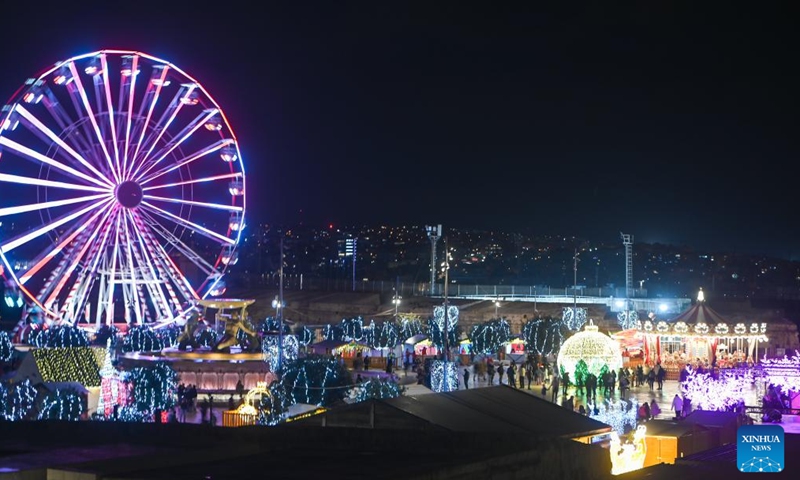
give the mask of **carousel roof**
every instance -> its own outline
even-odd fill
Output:
[[[710,307],[704,302],[697,302],[691,308],[669,321],[671,323],[676,323],[681,321],[689,325],[693,325],[701,323],[709,324],[728,323],[726,319]]]

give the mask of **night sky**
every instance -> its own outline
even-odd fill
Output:
[[[248,222],[319,225],[441,223],[448,227],[518,230],[546,234],[574,235],[599,241],[617,241],[620,230],[634,235],[636,241],[684,244],[701,249],[762,253],[800,259],[800,224],[797,220],[798,97],[797,32],[792,11],[767,11],[760,1],[735,10],[676,7],[674,2],[625,2],[625,8],[594,2],[564,11],[538,11],[442,2],[287,2],[280,4],[217,2],[213,9],[203,7],[208,2],[135,2],[124,12],[85,2],[29,3],[1,7],[3,45],[0,49],[0,96],[9,97],[25,79],[61,59],[102,48],[136,49],[170,61],[198,79],[221,104],[237,133],[248,172]]]

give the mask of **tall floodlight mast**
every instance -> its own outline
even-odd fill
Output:
[[[629,234],[620,233],[625,248],[626,282],[626,288],[625,292],[626,298],[626,309],[630,309],[633,276],[632,257],[633,236]]]
[[[431,249],[430,294],[431,296],[435,294],[436,268],[436,245],[442,234],[442,225],[439,224],[434,226],[430,225],[426,227],[427,235],[431,242]]]

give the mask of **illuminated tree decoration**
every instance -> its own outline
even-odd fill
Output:
[[[278,382],[273,382],[269,387],[269,395],[262,395],[259,404],[259,416],[257,422],[260,425],[274,426],[283,420],[284,415],[292,404],[292,399],[284,385]]]
[[[13,386],[8,393],[2,406],[4,418],[10,421],[26,420],[30,413],[34,410],[37,392],[29,380],[26,378]]]
[[[277,318],[270,316],[265,319],[261,324],[260,330],[263,335],[267,335],[278,334],[280,329],[280,322]],[[287,322],[283,322],[283,334],[291,334],[290,327]]]
[[[564,339],[564,335],[567,330],[561,320],[549,317],[530,320],[523,325],[522,332],[522,338],[526,344],[526,348],[529,352],[533,352],[542,355],[558,354],[562,346]]]
[[[338,400],[343,399],[353,382],[350,374],[343,364],[332,358],[320,355],[310,355],[290,363],[286,363],[281,370],[281,383],[286,388],[292,403],[302,403],[323,406],[328,406]]]
[[[298,341],[301,346],[305,347],[309,345],[314,342],[315,336],[314,331],[307,327],[303,326],[298,330],[297,335]]]
[[[72,326],[55,326],[45,330],[35,330],[27,337],[30,344],[39,348],[45,348],[60,347],[64,348],[71,347],[84,347],[89,346],[89,340],[84,330],[80,328]]]
[[[565,341],[559,352],[557,361],[559,365],[564,367],[567,372],[574,372],[578,361],[584,360],[588,366],[588,370],[601,378],[600,374],[601,368],[605,365],[616,371],[622,367],[622,357],[619,344],[609,336],[599,332],[597,327],[590,321],[583,331],[575,333]]]
[[[687,376],[685,381],[680,384],[683,392],[697,409],[709,411],[732,411],[737,405],[744,403],[744,399],[752,384],[753,380],[751,376],[746,375],[741,372],[729,373],[721,372],[717,379],[708,374],[691,370]]]
[[[377,333],[374,345],[377,348],[385,348],[392,349],[400,343],[400,333],[398,325],[393,322],[388,321],[382,323]]]
[[[151,366],[134,368],[131,373],[130,379],[133,386],[132,390],[133,404],[138,412],[154,413],[157,409],[164,410],[174,406],[177,378],[176,372],[165,362],[158,362]]]
[[[372,399],[389,399],[398,397],[403,393],[404,387],[399,386],[395,381],[379,379],[375,378],[356,385],[353,389],[351,396],[355,403],[361,402]]]
[[[481,323],[474,325],[470,330],[469,338],[472,343],[472,352],[479,354],[494,354],[506,343],[511,339],[511,331],[508,322],[504,319],[500,319]]]
[[[458,390],[459,381],[458,378],[458,367],[455,362],[449,362],[442,360],[434,360],[431,365],[431,390],[435,392],[449,392]]]
[[[115,406],[122,406],[126,405],[130,394],[129,384],[125,382],[119,372],[113,366],[111,358],[111,343],[109,338],[103,365],[100,370],[101,380],[97,411],[100,415],[110,416],[113,412]]]
[[[182,328],[175,324],[173,324],[168,326],[158,329],[156,333],[161,340],[162,345],[166,348],[169,347],[173,347],[177,346],[178,338],[182,332]]]
[[[612,403],[607,401],[597,404],[598,413],[594,414],[593,409],[589,409],[589,416],[594,419],[611,426],[618,435],[623,435],[628,431],[637,427],[637,407],[631,402],[620,400]]]
[[[344,340],[349,341],[361,342],[363,339],[364,329],[363,324],[363,320],[360,316],[355,318],[341,320],[341,326],[344,333]]]
[[[562,313],[562,321],[568,330],[575,331],[579,330],[587,322],[587,309],[582,307],[564,307]]]
[[[574,375],[575,383],[580,392],[585,385],[586,379],[588,378],[589,372],[587,363],[581,358],[577,363],[575,368]]]
[[[377,349],[376,345],[377,327],[373,319],[368,326],[363,327],[363,332],[362,343],[363,343]]]
[[[75,347],[73,348],[36,348],[31,351],[43,382],[77,382],[87,387],[95,387],[100,386],[100,379],[99,368],[92,347]]]
[[[38,416],[38,420],[50,420],[79,421],[85,410],[84,402],[82,397],[79,393],[72,389],[57,389],[47,394],[44,398]]]
[[[158,335],[158,334],[148,327],[139,325],[133,325],[128,331],[123,340],[123,352],[154,352],[163,350],[164,346],[162,339]]]
[[[345,341],[346,336],[343,327],[340,325],[335,325],[327,324],[323,331],[323,335],[326,340],[341,341]]]
[[[6,362],[10,361],[13,355],[15,350],[13,345],[6,331],[0,331],[0,362]]]
[[[400,317],[401,318],[399,328],[400,338],[404,341],[415,336],[428,333],[417,315],[409,314],[401,314]]]
[[[444,323],[445,310],[444,306],[436,306],[434,309],[434,315],[428,322],[428,334],[432,343],[439,349],[444,349]],[[457,306],[449,305],[447,311],[448,315],[447,324],[448,329],[447,334],[448,345],[453,346],[457,346],[460,329],[457,325],[458,321],[459,311]]]
[[[618,312],[617,317],[618,322],[621,328],[624,330],[635,328],[639,319],[638,312],[635,310],[625,310]]]
[[[261,345],[263,358],[265,362],[269,363],[273,369],[277,370],[279,358],[278,346],[279,338],[277,335],[269,335],[264,337]],[[299,354],[299,343],[295,335],[288,334],[283,336],[283,362],[290,362],[296,360]]]

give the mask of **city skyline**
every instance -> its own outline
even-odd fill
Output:
[[[130,48],[161,56],[196,76],[224,108],[239,139],[248,175],[248,223],[365,224],[427,224],[584,237],[613,242],[621,230],[635,234],[637,241],[800,258],[799,227],[791,221],[793,178],[779,172],[800,150],[795,139],[798,71],[785,60],[796,36],[783,11],[719,10],[646,5],[623,11],[611,7],[545,11],[436,5],[397,7],[344,3],[307,7],[268,5],[264,14],[234,3],[225,12],[190,9],[160,4],[158,14],[140,6],[126,10],[42,8],[35,22],[17,22],[6,31],[20,40],[0,54],[0,95],[10,97],[25,80],[58,60],[102,48]],[[23,17],[23,8],[4,6],[9,18]],[[211,25],[229,25],[221,33]]]

